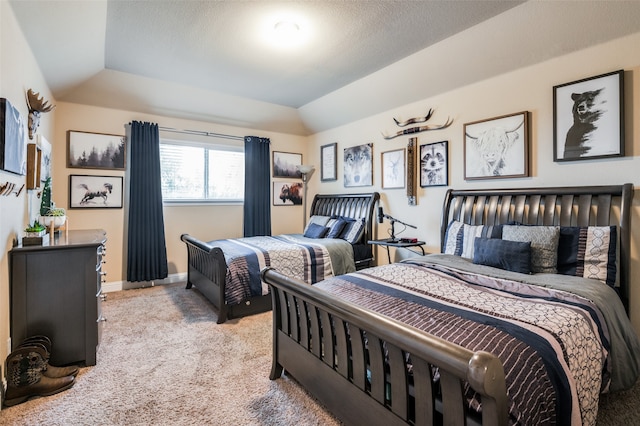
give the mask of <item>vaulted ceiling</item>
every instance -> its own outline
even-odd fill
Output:
[[[56,100],[302,135],[308,135],[442,93],[446,91],[598,43],[640,31],[640,1],[447,1],[443,0],[331,1],[288,1],[70,0],[10,0],[11,5]],[[278,21],[296,21],[301,44],[284,48],[271,45],[266,37]]]

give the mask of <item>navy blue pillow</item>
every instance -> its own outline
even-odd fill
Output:
[[[339,238],[344,229],[348,222],[342,218],[331,218],[327,224],[329,229],[326,238]]]
[[[311,223],[307,228],[304,234],[305,237],[312,238],[323,238],[330,228],[313,223]]]
[[[474,243],[474,252],[473,263],[489,266],[520,273],[529,274],[531,271],[531,243],[490,238],[484,238],[476,237]]]

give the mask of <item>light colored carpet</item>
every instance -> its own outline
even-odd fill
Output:
[[[102,308],[108,320],[104,327],[96,366],[82,369],[73,388],[56,395],[35,399],[0,411],[0,425],[261,425],[339,425],[338,421],[325,410],[294,381],[286,377],[273,381],[268,378],[271,365],[271,312],[217,324],[215,310],[196,290],[185,290],[183,283],[110,293]],[[631,390],[602,398],[597,426],[640,425],[640,383]]]
[[[270,381],[272,320],[271,312],[217,324],[215,310],[197,291],[184,289],[183,283],[110,293],[106,302],[102,304],[107,321],[104,327],[96,366],[81,369],[76,383],[71,389],[52,396],[32,399],[28,402],[0,410],[0,425],[305,425],[339,425],[337,421],[293,381],[285,377],[275,381]]]

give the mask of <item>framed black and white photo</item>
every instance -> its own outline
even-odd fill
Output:
[[[123,208],[123,176],[118,176],[78,175],[69,175],[69,208]]]
[[[273,151],[273,177],[282,178],[302,178],[302,175],[296,167],[302,164],[302,154],[297,153],[279,152]]]
[[[273,206],[285,206],[302,205],[303,202],[304,190],[302,182],[295,182],[279,181],[277,182],[273,182]]]
[[[121,135],[94,133],[69,130],[67,137],[67,167],[72,168],[82,168],[116,170],[125,170],[126,144],[126,137]]]
[[[372,148],[373,144],[369,143],[344,149],[344,187],[352,187],[369,186],[373,184]]]
[[[52,148],[50,143],[42,135],[38,134],[38,140],[37,144],[41,150],[41,167],[40,178],[42,182],[46,181],[47,179],[51,177],[51,154]]]
[[[624,156],[624,93],[623,88],[624,70],[609,73],[556,86],[553,87],[554,135],[554,161],[569,161]]]
[[[386,189],[403,188],[405,187],[405,148],[401,149],[383,152],[381,153],[382,177],[382,188]]]
[[[528,157],[529,146],[528,139],[529,132],[528,117],[528,111],[516,113],[464,124],[464,180],[525,177],[529,176]]]
[[[321,146],[321,181],[325,182],[328,181],[333,181],[337,180],[337,143],[333,143]]]
[[[20,175],[25,175],[27,167],[26,154],[25,122],[17,108],[12,105],[10,101],[4,98],[0,98],[0,169],[9,172]]]
[[[437,142],[420,145],[420,187],[439,186],[448,186],[448,141]]]

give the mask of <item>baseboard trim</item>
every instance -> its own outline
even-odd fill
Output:
[[[186,282],[187,278],[187,272],[184,273],[170,274],[166,279],[142,282],[118,281],[103,283],[102,288],[103,293],[113,292],[118,291],[137,288],[143,288],[158,285],[163,285],[181,282]]]

